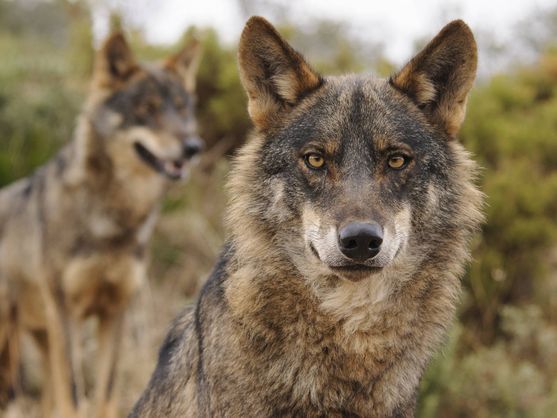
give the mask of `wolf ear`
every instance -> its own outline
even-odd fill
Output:
[[[440,127],[452,138],[456,137],[465,115],[467,97],[475,78],[477,65],[477,51],[475,39],[469,27],[462,20],[456,20],[446,25],[434,39],[420,52],[399,72],[390,78],[390,84],[411,98],[418,107],[425,113],[432,123]]]
[[[313,71],[301,55],[297,52],[284,40],[270,23],[261,17],[251,17],[246,24],[240,39],[238,56],[241,81],[248,96],[248,112],[253,122],[258,128],[263,129],[272,126],[282,113],[294,106],[306,95],[321,86],[323,81],[319,74]]]
[[[165,63],[165,68],[176,73],[182,78],[185,88],[190,92],[195,91],[196,78],[202,53],[202,48],[200,42],[195,39],[191,39],[178,53],[168,58]]]
[[[94,77],[94,81],[98,86],[113,88],[117,88],[127,81],[139,68],[131,51],[122,33],[118,32],[108,37],[98,52],[95,60]]]

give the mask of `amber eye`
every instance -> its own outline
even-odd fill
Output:
[[[400,155],[394,155],[389,158],[388,163],[389,167],[395,169],[401,169],[406,166],[408,160],[406,156]]]
[[[325,160],[323,156],[317,153],[309,153],[305,155],[305,162],[307,166],[311,169],[322,169],[325,164]]]

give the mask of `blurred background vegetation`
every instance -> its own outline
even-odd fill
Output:
[[[557,39],[557,8],[525,20],[516,30],[520,36],[508,50],[516,51],[516,44],[527,45],[531,63],[524,65],[514,52],[504,55],[505,46],[481,42],[483,59],[507,57],[500,71],[482,76],[472,94],[461,139],[482,166],[481,187],[488,196],[487,221],[474,244],[474,259],[464,280],[464,294],[458,318],[445,349],[435,358],[422,384],[418,417],[513,417],[549,418],[557,415]],[[188,28],[183,35],[200,37],[205,49],[197,84],[199,130],[209,145],[207,154],[187,184],[174,187],[164,203],[162,216],[152,243],[150,281],[134,306],[125,344],[137,354],[123,363],[125,386],[122,409],[126,410],[137,397],[153,368],[157,348],[169,321],[194,294],[210,270],[223,240],[222,214],[226,203],[223,188],[230,154],[243,142],[250,127],[235,62],[236,46],[223,43],[213,28]],[[91,17],[94,2],[21,0],[16,2],[0,0],[0,187],[26,175],[53,155],[72,135],[74,121],[86,92],[94,50]],[[324,73],[371,71],[387,76],[395,67],[384,57],[382,44],[365,43],[351,36],[346,22],[316,19],[298,28],[282,9],[273,11],[283,33]],[[112,28],[123,27],[139,57],[146,60],[158,59],[179,48],[180,41],[168,46],[149,45],[138,28],[116,13],[111,18]],[[250,15],[261,1],[238,1],[245,15]],[[30,383],[30,405],[28,411],[33,410],[33,387]],[[544,26],[533,35],[527,28]]]

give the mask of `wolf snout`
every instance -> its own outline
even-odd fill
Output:
[[[200,137],[195,136],[193,137],[189,137],[183,140],[182,147],[183,157],[186,159],[190,159],[199,154],[204,148],[204,142]]]
[[[383,231],[380,225],[376,223],[369,223],[353,222],[348,224],[340,229],[338,238],[340,251],[348,258],[352,260],[362,262],[377,255],[380,251],[381,245],[383,241]]]

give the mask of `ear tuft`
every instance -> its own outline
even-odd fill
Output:
[[[274,124],[277,118],[296,104],[305,96],[320,87],[323,81],[320,75],[311,69],[302,56],[289,45],[269,22],[261,17],[251,17],[246,24],[240,39],[238,58],[239,62],[240,78],[249,98],[248,111],[255,125],[264,129]]]
[[[436,37],[401,70],[390,78],[390,84],[409,97],[418,107],[424,111],[432,123],[439,126],[451,137],[456,136],[464,119],[467,96],[474,82],[477,66],[477,49],[474,37],[468,26],[461,20],[456,20],[445,26]]]
[[[165,68],[178,74],[182,79],[186,89],[191,92],[195,91],[196,78],[202,54],[202,47],[199,41],[192,37],[181,50],[176,54],[168,58],[165,63]]]
[[[120,31],[111,35],[107,38],[98,52],[95,60],[94,79],[97,84],[104,87],[116,88],[127,81],[139,68],[125,38]]]

